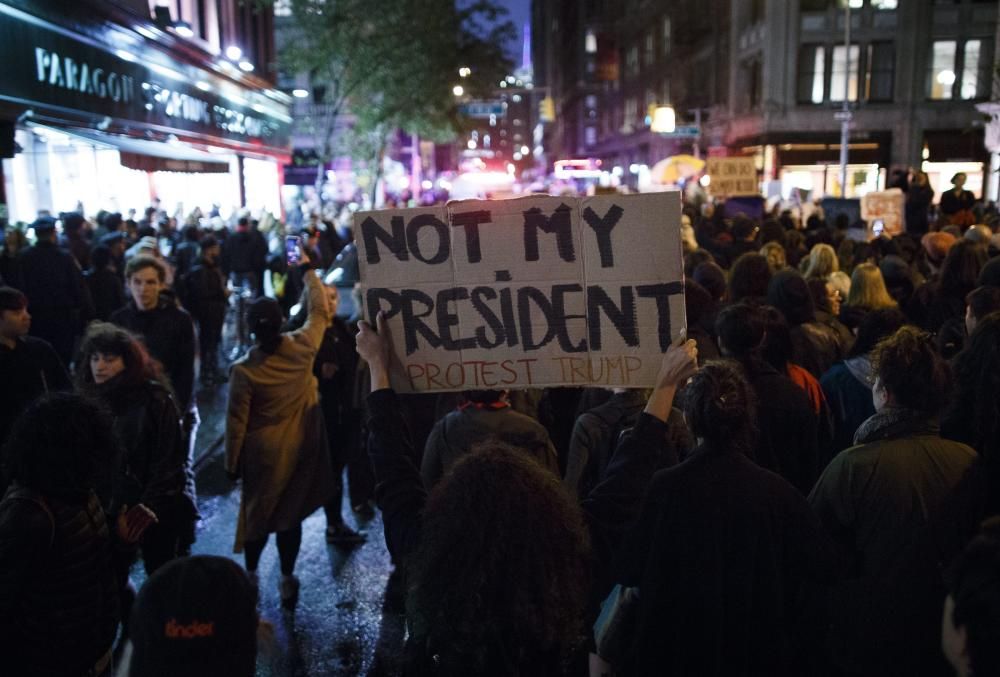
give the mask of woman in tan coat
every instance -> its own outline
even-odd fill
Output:
[[[246,570],[255,581],[258,562],[271,532],[276,534],[281,570],[280,592],[283,605],[293,608],[298,596],[298,579],[292,574],[301,541],[301,522],[330,499],[334,485],[316,379],[312,372],[314,359],[332,314],[323,286],[312,271],[304,272],[310,314],[303,328],[290,333],[280,333],[284,318],[276,300],[260,297],[249,307],[247,319],[255,344],[248,354],[233,366],[230,382],[226,438],[226,471],[243,479],[234,553],[245,549]]]

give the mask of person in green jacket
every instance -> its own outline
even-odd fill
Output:
[[[932,335],[906,325],[877,345],[872,353],[874,414],[857,429],[853,446],[837,455],[826,468],[808,498],[826,529],[850,554],[852,564],[849,579],[829,589],[826,596],[827,628],[826,643],[830,661],[846,675],[950,675],[939,646],[940,621],[944,590],[927,531],[950,493],[975,459],[976,453],[966,445],[940,438],[936,416],[948,398],[950,375],[947,365],[935,351]]]

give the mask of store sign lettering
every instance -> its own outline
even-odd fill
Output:
[[[130,76],[108,71],[101,68],[92,68],[87,62],[79,62],[69,57],[63,56],[36,46],[35,55],[37,80],[50,85],[124,103],[132,102],[134,79]]]
[[[221,105],[213,105],[204,100],[186,93],[168,89],[154,83],[142,83],[143,94],[147,110],[160,109],[164,115],[214,127],[225,132],[254,137],[269,137],[274,131],[269,124],[259,119]]]

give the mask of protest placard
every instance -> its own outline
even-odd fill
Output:
[[[720,197],[745,196],[760,194],[755,161],[753,157],[710,157],[707,161],[707,172],[710,178],[709,189],[713,196]]]
[[[391,383],[399,393],[556,386],[650,387],[654,384],[663,351],[685,326],[679,192],[638,195],[607,195],[579,198],[540,195],[504,200],[467,200],[423,208],[356,213],[354,221],[366,318],[370,321],[379,310],[386,312],[394,353]]]
[[[867,222],[868,226],[869,237],[873,238],[884,234],[891,237],[904,233],[904,221],[905,195],[899,187],[888,190],[868,193],[861,197],[861,218]],[[881,232],[876,232],[876,225],[880,220],[882,224]]]

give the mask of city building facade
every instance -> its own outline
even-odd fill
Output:
[[[996,0],[677,0],[669,3],[650,0],[563,2],[534,0],[537,31],[554,37],[546,52],[545,72],[556,104],[557,119],[546,138],[556,157],[592,157],[633,185],[641,183],[643,171],[665,157],[681,153],[755,156],[765,195],[816,197],[841,194],[839,170],[841,125],[845,108],[850,117],[846,196],[853,197],[887,186],[894,170],[925,169],[937,193],[948,188],[953,174],[962,170],[970,176],[967,187],[994,200],[997,193],[984,144],[984,117],[975,107],[992,97],[998,6]],[[662,135],[651,131],[652,113],[658,105],[674,108],[679,133]],[[846,47],[846,17],[850,15],[850,44]]]
[[[183,216],[198,208],[205,212],[216,205],[223,216],[242,208],[280,212],[280,172],[289,155],[290,97],[275,89],[273,25],[269,11],[245,6],[237,0],[130,0],[54,3],[37,0],[4,0],[0,2],[0,51],[5,77],[0,79],[0,155],[3,159],[0,201],[9,220],[31,222],[42,209],[55,213],[83,208],[89,216],[100,209],[138,212],[157,199],[168,213]]]

